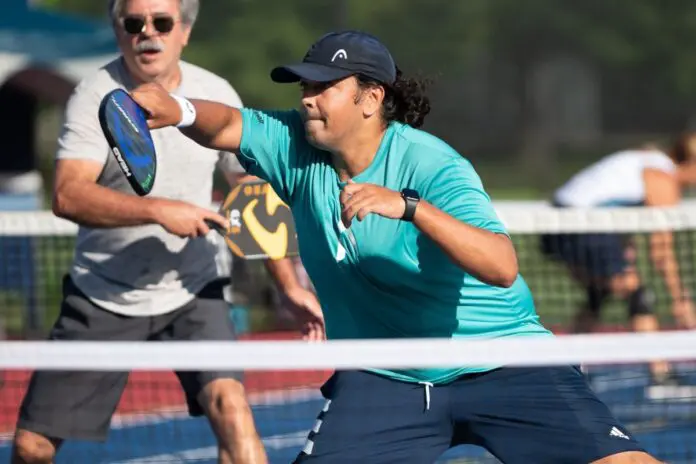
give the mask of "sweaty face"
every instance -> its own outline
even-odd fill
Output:
[[[177,69],[178,64],[183,48],[187,45],[190,33],[190,27],[181,22],[180,0],[129,0],[115,23],[116,34],[119,46],[129,69],[142,81],[148,82],[164,76]]]
[[[308,141],[316,147],[328,151],[332,151],[343,141],[360,128],[365,118],[360,102],[356,103],[356,99],[359,94],[359,89],[356,78],[352,76],[341,80],[325,83],[306,81],[300,83],[302,91],[302,112]]]

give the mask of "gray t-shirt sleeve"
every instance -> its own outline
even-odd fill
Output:
[[[98,117],[98,112],[101,98],[98,92],[88,86],[78,85],[71,96],[67,104],[62,127],[58,142],[57,159],[80,159],[91,160],[105,164],[109,151],[109,147],[101,129]]]
[[[228,152],[220,152],[217,167],[223,172],[235,174],[244,174],[246,172],[239,162],[237,158],[236,154]],[[243,104],[239,95],[227,81],[224,81],[218,101],[227,105],[238,108],[242,108]]]

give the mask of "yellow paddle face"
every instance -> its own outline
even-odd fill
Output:
[[[261,181],[256,181],[239,185],[229,193],[221,209],[221,214],[227,218],[227,229],[224,235],[226,242],[235,255],[245,259],[277,259],[298,254],[298,248],[296,232],[291,211],[282,201],[268,183]]]

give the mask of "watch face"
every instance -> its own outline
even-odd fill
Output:
[[[410,199],[417,200],[421,199],[418,193],[418,192],[412,189],[404,189],[402,192],[404,196]]]

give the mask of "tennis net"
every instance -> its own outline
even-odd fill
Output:
[[[563,261],[542,252],[543,238],[548,235],[568,234],[573,235],[602,234],[611,236],[601,249],[611,251],[613,237],[620,235],[622,240],[630,238],[637,259],[636,265],[643,284],[655,294],[655,307],[663,326],[668,327],[674,324],[671,314],[671,301],[660,273],[652,263],[650,239],[654,232],[673,231],[675,253],[684,287],[696,294],[694,287],[696,278],[696,202],[669,209],[626,208],[579,209],[554,209],[542,203],[496,202],[496,207],[515,243],[521,272],[531,288],[543,323],[559,331],[569,330],[575,311],[585,302],[586,292],[572,277],[568,267]],[[49,212],[3,212],[0,216],[0,305],[3,309],[1,321],[10,332],[44,334],[55,319],[60,299],[61,277],[69,269],[77,227],[70,222],[56,218]],[[245,266],[253,271],[252,278],[244,282],[235,281],[235,290],[259,307],[269,310],[267,301],[259,297],[265,288],[270,287],[262,266],[257,262]],[[604,328],[617,329],[627,325],[627,313],[625,299],[610,298],[602,313]]]
[[[581,365],[591,386],[622,424],[617,440],[625,439],[620,434],[631,434],[649,451],[664,461],[677,464],[696,462],[696,332],[676,332],[648,334],[604,334],[469,341],[425,340],[341,341],[308,344],[302,341],[176,342],[109,343],[0,342],[0,369],[4,383],[0,391],[0,461],[9,462],[10,444],[18,408],[32,370],[69,370],[131,371],[130,379],[111,425],[109,437],[106,443],[66,442],[58,456],[57,463],[113,463],[216,462],[217,451],[214,437],[205,419],[187,417],[183,395],[171,370],[231,370],[244,372],[244,381],[257,425],[271,463],[289,463],[305,446],[309,431],[316,427],[317,416],[325,405],[318,388],[335,369],[374,368],[413,368],[494,365],[502,364],[515,367]],[[466,445],[448,450],[437,462],[460,463],[492,463],[499,462],[482,448]],[[680,381],[671,385],[651,385],[647,364],[655,360],[669,361]],[[374,405],[375,414],[391,414],[379,405]],[[75,416],[88,415],[88,411],[76,410]],[[432,397],[437,399],[438,387],[433,387]],[[370,417],[360,417],[355,420],[370,421]]]

